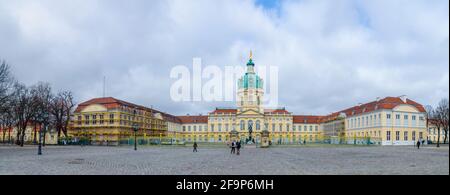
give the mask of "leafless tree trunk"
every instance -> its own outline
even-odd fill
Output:
[[[33,132],[34,130],[33,135],[33,144],[36,144],[37,142],[37,131],[36,124],[34,124],[33,127]]]
[[[441,139],[441,130],[445,131],[444,132],[444,144],[446,143],[448,131],[449,121],[449,103],[448,99],[444,99],[440,101],[438,106],[434,109],[432,111],[430,116],[431,122],[436,128],[438,130],[438,134],[437,147],[440,147]]]
[[[54,120],[54,125],[57,131],[58,142],[59,141],[62,134],[66,137],[68,136],[67,131],[70,120],[70,116],[73,109],[75,105],[73,101],[73,96],[71,92],[69,91],[62,91],[57,94],[52,101],[51,106],[51,112],[53,116]]]
[[[16,126],[18,131],[17,134],[18,138],[16,142],[18,145],[23,146],[24,142],[24,138],[26,129],[28,125],[32,120],[36,112],[36,108],[33,96],[29,89],[24,85],[19,83],[15,83],[14,86],[13,98],[13,102],[14,108],[13,107],[14,117],[16,121]]]
[[[438,123],[439,123],[441,128],[444,132],[444,144],[446,144],[448,132],[449,124],[449,103],[448,99],[444,99],[442,100],[441,100],[437,108],[436,107],[437,117]],[[440,135],[440,132],[439,133]]]
[[[50,110],[51,102],[53,98],[50,85],[47,83],[43,83],[41,82],[31,88],[31,92],[33,99],[33,105],[35,108],[33,118],[34,122],[38,123],[42,126],[43,125],[44,130],[43,132],[41,131],[43,134],[43,146],[45,146],[45,138],[47,133],[48,127],[51,121],[51,115]]]

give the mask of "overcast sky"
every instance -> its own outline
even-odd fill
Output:
[[[177,65],[192,65],[192,58],[201,56],[204,65],[232,66],[245,66],[249,50],[253,50],[256,65],[271,65],[279,67],[279,104],[295,114],[328,114],[357,104],[372,101],[377,97],[408,95],[408,97],[425,105],[435,105],[442,98],[449,98],[449,0],[327,0],[272,1],[264,0],[173,0],[169,1],[145,0],[0,0],[0,59],[6,60],[12,67],[12,72],[17,79],[28,85],[43,81],[51,83],[55,90],[66,89],[73,91],[78,103],[102,95],[103,76],[107,77],[107,95],[174,114],[176,115],[206,113],[212,111],[215,107],[234,106],[229,102],[173,102],[170,97],[170,87],[174,81],[169,76],[170,70]]]

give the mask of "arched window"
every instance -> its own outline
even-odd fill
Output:
[[[251,121],[250,119],[248,122],[248,129],[249,131],[251,127],[252,130],[254,130],[253,123],[252,119]]]
[[[260,121],[258,119],[256,122],[256,130],[260,130]]]
[[[244,120],[241,120],[240,123],[240,130],[243,130],[241,131],[245,130],[245,124]]]

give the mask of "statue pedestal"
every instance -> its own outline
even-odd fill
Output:
[[[261,140],[260,147],[263,148],[268,148],[270,146],[269,141],[269,132],[266,130],[264,130],[261,135]]]

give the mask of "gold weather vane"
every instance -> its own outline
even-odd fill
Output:
[[[249,57],[252,61],[253,53],[252,55],[252,50],[250,50],[250,53]]]

